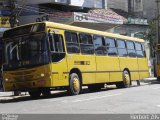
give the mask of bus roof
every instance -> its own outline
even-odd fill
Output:
[[[66,30],[76,31],[81,32],[93,34],[96,34],[105,36],[119,39],[130,40],[140,42],[144,42],[144,40],[142,39],[131,37],[117,34],[106,32],[96,30],[85,28],[73,26],[64,24],[57,23],[51,22],[45,22],[46,24],[46,26],[53,26],[55,28],[62,28]]]
[[[128,40],[140,42],[144,42],[144,40],[142,39],[132,37],[116,34],[103,31],[96,30],[85,28],[73,26],[59,23],[44,21],[46,22],[38,22],[29,24],[23,25],[16,27],[17,28],[24,27],[22,26],[32,25],[40,23],[45,23],[47,27],[52,27],[54,28],[67,30],[72,31],[82,32],[86,33],[93,34],[101,35],[113,38]],[[13,28],[6,31],[6,32],[11,30],[15,28]]]

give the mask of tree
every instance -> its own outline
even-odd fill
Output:
[[[149,41],[150,45],[151,52],[151,56],[154,57],[155,52],[154,54],[155,49],[156,45],[155,47],[156,43],[157,29],[156,24],[157,26],[156,21],[157,20],[154,20],[150,22],[149,25],[149,29],[147,35],[146,33],[146,38],[145,39]]]
[[[146,40],[148,40],[150,44],[150,48],[151,54],[150,52],[152,59],[153,57],[153,62],[154,76],[155,78],[157,76],[156,67],[156,48],[157,40],[156,42],[157,37],[156,39],[157,35],[157,20],[154,20],[150,22],[149,25],[149,29],[147,34],[146,35]]]

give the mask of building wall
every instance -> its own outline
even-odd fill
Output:
[[[110,8],[114,8],[123,10],[127,12],[134,12],[136,16],[137,15],[139,17],[143,17],[149,19],[147,20],[151,20],[157,16],[157,11],[156,13],[157,8],[156,3],[155,1],[157,0],[107,0],[107,7]],[[128,4],[129,2],[127,1],[130,1],[130,5]],[[130,6],[130,11],[128,7]]]
[[[133,12],[138,12],[143,11],[143,0],[108,0],[107,3],[108,7],[107,5],[108,8],[112,8],[124,10],[124,11],[129,12],[129,6],[132,13]]]
[[[157,0],[144,0],[143,2],[145,3],[143,4],[144,6],[143,14],[145,18],[148,18],[148,20],[151,20],[157,16],[157,9],[156,2],[155,1]]]
[[[107,8],[110,8],[121,9],[127,12],[128,12],[128,0],[107,0]]]
[[[47,3],[56,4],[54,3],[59,4],[64,4],[74,6],[84,7],[91,8],[105,8],[106,4],[106,2],[105,2],[106,0],[17,0],[18,3],[25,4],[23,3],[28,4],[43,4]]]

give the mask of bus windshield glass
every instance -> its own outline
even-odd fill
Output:
[[[5,49],[6,63],[4,69],[9,70],[11,70],[19,68],[25,68],[37,66],[42,65],[49,63],[48,52],[47,48],[47,44],[46,40],[47,38],[45,33],[37,33],[39,34],[34,34],[17,37],[11,38],[5,40]]]

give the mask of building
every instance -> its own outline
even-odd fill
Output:
[[[111,29],[112,32],[121,34],[129,36],[137,37],[141,37],[140,35],[146,32],[147,28],[148,28],[148,24],[147,19],[146,20],[143,16],[143,8],[144,10],[143,2],[146,0],[122,0],[124,1],[120,0],[108,0],[107,3],[108,1],[107,7],[111,9],[118,14],[126,18],[128,21],[127,23],[122,25],[123,26],[119,26],[113,29]]]
[[[47,20],[55,22],[63,23],[83,27],[105,31],[106,30],[116,26],[122,24],[127,21],[126,19],[111,10],[107,10],[107,0],[53,0],[55,1],[47,0],[34,0],[36,1],[30,0],[16,0],[15,4],[16,8],[14,13],[18,13],[17,20],[18,18],[20,24],[26,24],[32,22]]]
[[[31,0],[15,0],[19,3],[29,5],[29,4],[31,5],[35,4],[42,5],[47,5],[48,3],[48,7],[50,5],[54,5],[56,4],[59,5],[57,4],[69,6],[70,8],[74,7],[78,7],[91,8],[105,8],[106,6],[106,0],[33,0],[35,1]]]
[[[128,13],[136,16],[139,17],[147,18],[149,21],[153,19],[157,16],[157,7],[156,0],[108,0],[107,3],[107,7],[110,8],[120,9],[126,12],[128,12]]]
[[[9,19],[10,14],[11,14],[9,5],[9,1],[7,0],[0,0],[0,36],[1,38],[3,33],[6,29],[10,28]]]
[[[155,16],[158,16],[157,13],[157,5],[156,0],[144,0],[144,12],[143,13],[144,17],[148,19],[149,21],[157,17]]]

